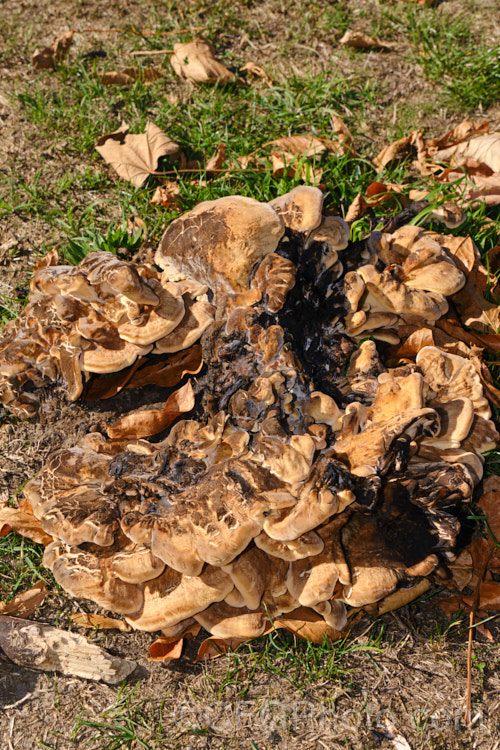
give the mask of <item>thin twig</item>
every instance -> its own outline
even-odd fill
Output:
[[[172,49],[164,49],[160,50],[151,50],[147,51],[147,50],[134,51],[127,53],[130,56],[151,56],[170,53],[172,53],[175,51]]]
[[[465,710],[464,723],[466,727],[471,727],[471,686],[472,678],[471,680],[472,658],[472,645],[474,626],[475,607],[473,606],[470,615],[468,640],[467,657],[467,678],[466,701],[466,706]]]
[[[86,34],[87,33],[119,33],[136,35],[141,36],[168,36],[202,30],[204,26],[198,26],[183,29],[168,31],[143,31],[136,29],[114,28],[89,28],[75,31],[74,33]]]

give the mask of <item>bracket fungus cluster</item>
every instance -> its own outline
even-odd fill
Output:
[[[311,608],[337,631],[345,627],[348,610],[376,602],[402,587],[410,588],[452,560],[459,526],[455,510],[470,499],[483,474],[483,454],[499,440],[480,377],[470,359],[433,346],[424,346],[415,357],[389,361],[387,353],[406,326],[430,327],[448,311],[448,298],[462,288],[466,280],[451,254],[429,234],[413,226],[401,226],[391,233],[373,232],[365,242],[349,243],[349,227],[340,217],[323,215],[323,194],[316,188],[300,187],[267,204],[237,195],[203,203],[168,226],[154,259],[161,271],[93,253],[75,269],[48,266],[34,274],[31,301],[22,317],[8,327],[0,351],[3,402],[20,410],[33,406],[24,383],[59,377],[65,381],[69,398],[78,398],[85,373],[117,370],[151,351],[167,355],[201,340],[204,368],[193,382],[196,401],[191,419],[179,419],[159,441],[130,437],[113,440],[93,431],[74,447],[56,451],[23,490],[43,528],[55,540],[45,548],[44,562],[64,589],[122,615],[135,628],[178,636],[195,620],[216,637],[252,637],[262,634],[272,619],[301,607]]]
[[[36,270],[31,281],[30,300],[22,315],[5,326],[0,344],[0,401],[18,416],[33,416],[38,409],[41,389],[50,384],[61,384],[69,401],[75,400],[82,394],[85,384],[91,374],[115,373],[133,364],[138,358],[153,353],[178,352],[191,346],[212,322],[214,309],[206,294],[208,287],[186,281],[175,283],[151,265],[126,263],[108,252],[90,252],[76,267],[51,265],[58,262],[56,254],[49,254],[44,264]]]

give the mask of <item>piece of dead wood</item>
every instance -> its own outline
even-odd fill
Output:
[[[141,187],[146,181],[150,175],[155,173],[158,167],[159,158],[167,156],[174,160],[179,159],[181,155],[181,150],[178,144],[173,141],[155,123],[147,122],[145,134],[131,134],[129,125],[124,123],[115,131],[99,138],[96,145],[96,149],[108,164],[110,164],[121,178],[127,180],[137,187]]]
[[[36,50],[32,57],[32,64],[36,70],[52,69],[63,60],[72,44],[74,31],[68,31],[59,36],[51,45],[40,50]]]
[[[83,636],[40,623],[36,623],[0,615],[0,646],[8,658],[15,663],[29,668],[47,671],[57,671],[67,675],[114,684],[121,682],[134,671],[137,663],[111,655],[101,648],[88,642]]]

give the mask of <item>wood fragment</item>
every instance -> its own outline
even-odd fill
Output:
[[[101,648],[88,642],[83,636],[40,623],[36,623],[2,615],[0,619],[0,646],[8,658],[18,665],[46,671],[57,671],[67,675],[114,684],[121,682],[137,667],[135,662],[111,655]]]

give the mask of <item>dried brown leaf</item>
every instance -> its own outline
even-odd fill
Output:
[[[301,638],[321,645],[325,640],[329,642],[333,642],[340,639],[345,633],[336,630],[327,624],[321,615],[306,607],[301,607],[276,619],[273,623],[273,629],[283,628]]]
[[[466,283],[462,290],[455,294],[452,298],[462,324],[472,328],[476,331],[496,334],[500,326],[500,307],[496,300],[498,293],[496,280],[481,263],[476,262],[474,266],[468,273]],[[486,299],[487,294],[490,299]]]
[[[182,208],[180,197],[180,185],[176,182],[169,182],[171,183],[166,183],[157,187],[150,201],[151,204],[156,205],[161,205],[173,211],[180,211]]]
[[[365,214],[369,206],[364,198],[361,194],[358,194],[352,202],[348,208],[345,218],[347,223],[351,223],[360,218]]]
[[[195,399],[190,380],[185,385],[170,395],[163,409],[147,410],[126,415],[107,427],[107,433],[110,438],[119,439],[129,437],[138,438],[151,436],[163,431],[181,414],[188,412],[194,407]]]
[[[415,143],[417,135],[417,131],[413,131],[410,135],[399,139],[390,144],[380,151],[378,155],[373,159],[373,163],[377,169],[383,169],[388,164],[395,159],[403,156],[409,147]]]
[[[140,68],[128,67],[118,71],[109,71],[102,75],[100,80],[103,85],[128,85],[140,80],[149,83],[162,78],[162,73],[158,70],[154,68]]]
[[[136,372],[147,359],[143,357],[139,357],[131,366],[109,376],[98,376],[91,380],[85,393],[84,397],[86,401],[111,398],[121,391],[133,377]]]
[[[141,187],[150,175],[156,172],[160,158],[166,156],[176,160],[180,155],[180,148],[157,126],[149,121],[146,126],[146,132],[142,134],[130,134],[128,125],[124,123],[114,132],[101,137],[97,142],[96,149],[106,162],[110,164],[121,178],[129,181],[137,187]]]
[[[72,44],[74,32],[68,31],[59,36],[52,44],[52,45],[41,50],[36,50],[32,58],[32,63],[36,70],[51,69],[55,68],[56,64],[60,63],[67,54]]]
[[[327,145],[328,149],[331,153],[338,153],[342,155],[350,154],[354,157],[357,153],[354,144],[354,140],[350,131],[342,119],[333,113],[331,116],[331,121],[335,132],[338,137],[338,142],[334,141],[325,141],[325,145]]]
[[[159,661],[159,662],[175,660],[180,658],[182,654],[184,639],[180,638],[167,637],[162,635],[152,643],[149,649],[148,661]]]
[[[202,349],[201,345],[197,344],[189,349],[184,351],[179,352],[171,356],[165,361],[161,361],[151,365],[146,366],[133,375],[127,384],[126,388],[136,388],[148,385],[156,385],[164,387],[172,387],[178,384],[186,374],[197,374],[203,366]]]
[[[226,156],[226,146],[223,144],[219,144],[216,154],[209,159],[206,165],[205,169],[207,174],[218,171],[221,169]]]
[[[479,135],[461,142],[456,145],[436,151],[432,156],[436,161],[449,162],[452,158],[455,162],[459,157],[466,158],[474,158],[477,162],[486,164],[494,173],[500,172],[500,133],[492,133],[494,134]]]
[[[174,54],[171,58],[171,63],[176,73],[181,79],[191,81],[195,83],[213,83],[217,81],[224,83],[234,80],[234,74],[215,57],[215,49],[211,43],[203,38],[200,38],[187,43],[178,43],[174,45]]]
[[[371,36],[363,33],[351,30],[347,30],[343,36],[339,41],[339,45],[360,49],[374,48],[389,49],[395,46],[395,43],[387,42],[382,41],[378,36]]]
[[[494,581],[483,581],[479,587],[479,605],[480,609],[488,611],[491,610],[500,610],[500,582]],[[461,597],[465,605],[471,608],[474,606],[474,595]]]
[[[8,602],[0,601],[0,615],[7,615],[25,618],[29,616],[44,602],[45,598],[49,593],[44,581],[40,580],[30,589],[15,596]]]
[[[483,485],[484,493],[479,502],[479,505],[485,514],[489,528],[496,539],[500,544],[500,477],[496,476],[490,476],[484,481]]]
[[[477,135],[487,133],[489,128],[489,124],[486,120],[482,122],[464,121],[442,135],[436,138],[426,139],[426,143],[428,147],[434,150],[443,149],[454,146],[468,138]]]
[[[240,69],[240,73],[246,73],[253,76],[263,79],[267,85],[271,87],[274,86],[274,81],[262,68],[251,61],[249,61]]]
[[[307,135],[294,135],[275,139],[263,145],[267,146],[272,145],[278,148],[272,152],[280,156],[278,149],[282,149],[283,155],[289,158],[295,155],[310,156],[317,156],[322,154],[328,150],[323,139],[311,134]]]
[[[40,522],[35,516],[15,508],[5,507],[0,508],[0,536],[4,536],[12,530],[16,531],[19,534],[45,546],[54,540],[42,529]]]
[[[195,662],[211,660],[224,655],[230,651],[236,650],[241,644],[246,642],[250,639],[242,638],[227,638],[227,639],[211,636],[202,642],[198,650]]]
[[[397,350],[397,358],[403,358],[414,359],[417,353],[423,348],[427,346],[435,346],[435,343],[432,330],[428,328],[420,328],[405,336],[402,331],[400,331],[402,343]]]
[[[102,630],[109,629],[116,629],[124,632],[128,632],[131,630],[131,626],[121,620],[108,617],[103,615],[82,612],[78,612],[71,615],[71,619],[73,624],[83,627],[92,628],[98,628]]]

